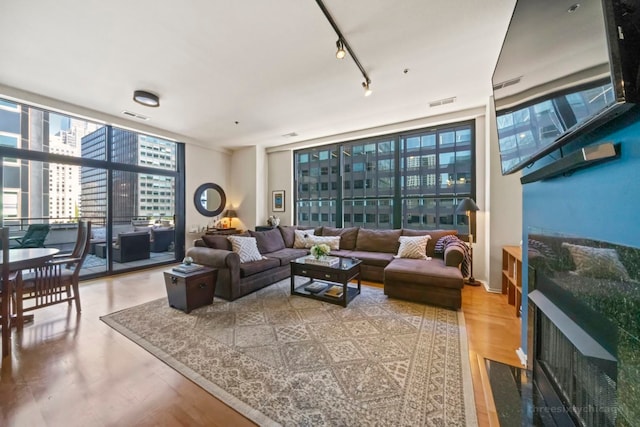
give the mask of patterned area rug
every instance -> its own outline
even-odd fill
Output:
[[[355,426],[477,426],[463,316],[461,312],[386,298],[382,289],[363,286],[362,291],[346,308],[297,296],[290,296],[288,279],[233,302],[216,299],[213,304],[193,311],[189,315],[168,306],[167,299],[161,299],[105,316],[102,320],[235,409],[260,425]]]

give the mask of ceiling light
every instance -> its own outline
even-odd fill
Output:
[[[338,39],[336,43],[337,48],[336,57],[338,59],[342,59],[346,56],[346,52],[344,46],[344,44],[341,39]]]
[[[158,96],[152,93],[145,91],[139,90],[134,91],[133,100],[138,103],[145,106],[152,107],[157,107],[160,105]]]
[[[372,93],[372,91],[370,87],[371,83],[370,80],[366,80],[368,81],[362,82],[362,85],[365,91],[364,95],[366,96],[370,96]]]

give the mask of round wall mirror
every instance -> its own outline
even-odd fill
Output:
[[[212,183],[206,183],[199,186],[196,190],[194,196],[194,203],[196,208],[201,215],[212,217],[221,213],[226,205],[226,196],[223,190],[219,185]]]

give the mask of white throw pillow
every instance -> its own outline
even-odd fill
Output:
[[[307,238],[310,236],[314,236],[314,231],[315,230],[312,229],[308,230],[294,230],[295,236],[293,248],[302,249],[307,248],[306,243]]]
[[[257,242],[254,237],[228,236],[227,238],[231,243],[233,252],[237,253],[240,258],[240,263],[244,263],[254,261],[258,261],[263,259],[263,257],[260,253],[257,246]]]
[[[340,236],[313,236],[309,236],[306,240],[306,248],[311,248],[313,245],[326,244],[330,247],[331,250],[340,250]]]
[[[403,236],[399,237],[400,246],[399,247],[398,254],[394,257],[399,258],[422,259],[429,259],[426,255],[426,250],[427,244],[431,237],[430,235],[425,235],[423,236]]]

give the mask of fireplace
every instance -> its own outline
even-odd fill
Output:
[[[549,411],[559,425],[608,426],[640,425],[640,249],[572,236],[544,233],[530,233],[528,237],[529,291],[529,321],[533,334],[528,355],[533,361],[534,382],[544,397],[545,407],[536,407],[536,411]]]

